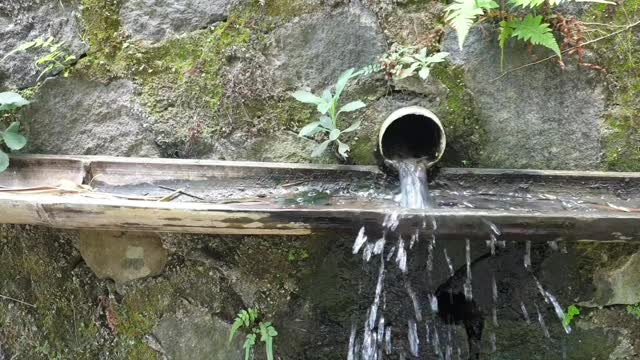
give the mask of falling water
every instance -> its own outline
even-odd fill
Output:
[[[427,169],[424,161],[417,159],[406,159],[404,160],[390,162],[399,171],[401,194],[401,205],[403,208],[416,209],[430,208],[430,202],[427,183]]]

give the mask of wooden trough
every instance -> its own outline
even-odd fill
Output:
[[[221,234],[257,234],[306,235],[316,233],[355,233],[364,225],[370,233],[380,229],[386,215],[394,211],[400,213],[401,229],[413,229],[435,219],[438,235],[455,239],[486,238],[491,222],[501,229],[504,239],[629,241],[640,238],[640,173],[621,173],[472,169],[441,169],[429,188],[438,206],[429,210],[401,210],[394,201],[399,190],[396,179],[387,177],[375,167],[167,159],[127,158],[92,156],[25,155],[12,157],[10,169],[0,174],[0,223],[44,225],[57,228]]]

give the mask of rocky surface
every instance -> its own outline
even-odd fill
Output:
[[[125,80],[115,81],[107,85],[84,79],[59,78],[46,81],[23,116],[23,122],[29,130],[29,140],[28,151],[34,153],[79,154],[96,154],[130,156],[158,156],[157,150],[150,132],[146,129],[150,120],[137,102],[135,85]]]
[[[375,62],[386,50],[385,39],[373,13],[356,2],[346,9],[326,13],[306,15],[297,19],[273,32],[269,41],[271,45],[268,52],[275,67],[272,77],[280,87],[289,88],[308,87],[314,90],[320,90],[336,82],[341,73],[352,67],[359,68]]]
[[[163,246],[159,235],[155,233],[130,233],[106,231],[81,231],[79,237],[79,250],[85,262],[99,278],[113,279],[116,283],[121,283],[150,276],[160,275],[168,259],[167,251]]]
[[[148,44],[154,44],[166,39],[182,35],[197,30],[204,29],[216,22],[224,20],[228,14],[230,4],[230,0],[124,0],[121,7],[120,17],[125,30],[130,38],[135,41],[141,41]]]
[[[8,53],[24,43],[38,39],[47,39],[52,36],[56,42],[63,42],[70,53],[78,58],[88,50],[88,45],[82,40],[82,29],[78,18],[79,10],[77,2],[38,1],[10,1],[0,4],[0,60]],[[48,53],[43,50],[31,50],[12,55],[0,62],[0,88],[24,88],[34,86],[41,72],[35,64],[35,59]]]
[[[462,51],[458,50],[457,37],[450,30],[444,38],[443,49],[451,54],[449,61],[465,68],[465,83],[474,95],[482,122],[486,130],[487,140],[482,165],[488,167],[567,169],[599,169],[602,159],[601,138],[604,130],[603,115],[606,106],[604,85],[597,73],[571,68],[563,70],[553,60],[515,70],[516,68],[547,56],[547,52],[537,52],[532,58],[523,46],[513,41],[509,43],[505,53],[504,71],[514,70],[501,78],[501,53],[493,32],[488,29],[475,28],[470,34]]]

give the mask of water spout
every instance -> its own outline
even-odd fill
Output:
[[[433,166],[443,155],[446,145],[446,137],[443,126],[437,116],[427,109],[417,106],[409,106],[397,110],[387,117],[380,128],[378,146],[379,152],[387,165],[391,162],[409,159],[418,159],[423,160],[426,168]]]

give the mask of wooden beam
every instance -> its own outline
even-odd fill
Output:
[[[361,226],[366,226],[369,233],[381,232],[381,223],[390,211],[399,211],[401,220],[401,232],[419,228],[428,233],[432,218],[437,224],[437,235],[453,239],[476,238],[482,240],[489,236],[489,221],[500,228],[505,239],[546,241],[560,239],[571,240],[626,241],[640,239],[640,212],[606,203],[637,194],[640,186],[640,174],[468,169],[443,169],[431,188],[443,200],[467,189],[476,189],[470,200],[494,201],[492,195],[521,191],[524,196],[521,205],[531,204],[531,208],[493,210],[480,208],[442,207],[426,211],[397,209],[392,199],[397,189],[394,182],[373,167],[254,163],[167,159],[146,159],[76,156],[31,156],[14,157],[10,171],[0,174],[0,185],[7,187],[24,187],[55,183],[62,179],[78,184],[90,184],[99,192],[130,196],[166,195],[169,191],[158,186],[168,184],[206,198],[204,202],[186,196],[171,202],[133,200],[96,194],[0,192],[0,223],[45,225],[58,228],[219,234],[306,235],[316,233],[356,233]],[[283,203],[279,200],[300,196],[299,190],[321,188],[335,191],[334,198],[327,204]],[[602,203],[565,209],[561,201],[544,202],[559,196],[575,199],[604,199]],[[235,201],[242,193],[252,197],[262,195],[257,201]],[[623,203],[634,205],[633,199]],[[543,195],[543,200],[534,200]]]

